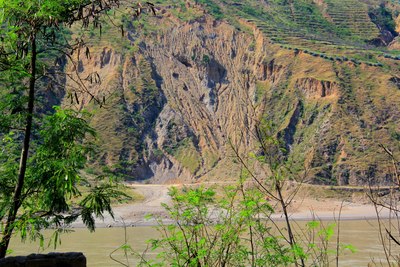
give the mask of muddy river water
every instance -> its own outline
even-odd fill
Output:
[[[95,233],[91,233],[87,230],[78,228],[71,233],[63,235],[61,243],[55,251],[80,251],[86,255],[87,261],[89,267],[100,267],[123,266],[110,259],[110,253],[119,246],[124,243],[124,228],[98,228]],[[341,222],[340,238],[342,243],[351,243],[357,250],[356,254],[348,251],[341,255],[339,266],[366,266],[371,262],[379,263],[381,259],[384,267],[382,247],[379,241],[377,220],[349,220]],[[142,226],[138,227],[127,227],[127,234],[128,243],[137,251],[143,251],[147,245],[146,240],[157,237],[158,233],[153,227],[147,226]],[[22,255],[32,253],[42,252],[37,243],[20,243],[15,237],[10,247],[13,251],[12,255]],[[124,260],[121,254],[115,253],[115,259]],[[135,266],[135,260],[130,258],[131,266]],[[44,251],[49,252],[55,250],[49,248]],[[300,224],[305,224],[301,221]]]

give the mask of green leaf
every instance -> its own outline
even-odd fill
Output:
[[[320,227],[320,222],[318,221],[314,221],[316,220],[308,222],[307,223],[307,227],[311,230],[315,229]]]
[[[354,245],[348,244],[341,244],[341,245],[344,250],[348,250],[352,253],[356,253],[357,251],[356,247],[352,246]]]

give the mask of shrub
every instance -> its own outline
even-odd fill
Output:
[[[173,187],[169,193],[172,200],[172,205],[163,204],[173,224],[165,224],[160,217],[156,217],[158,224],[157,228],[161,238],[149,240],[151,250],[159,251],[156,260],[146,258],[144,254],[130,251],[140,259],[138,266],[211,266],[215,267],[228,266],[287,266],[295,264],[300,258],[316,264],[315,266],[326,266],[331,259],[328,250],[328,245],[333,236],[336,224],[332,223],[324,224],[318,221],[308,222],[303,230],[303,241],[291,247],[282,232],[272,220],[270,216],[274,211],[270,203],[258,189],[244,189],[244,183],[224,188],[222,194],[217,196],[217,190],[203,187],[178,189]],[[339,245],[343,249],[353,249],[348,245]]]

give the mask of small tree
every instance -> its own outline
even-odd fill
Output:
[[[255,153],[251,152],[245,155],[239,151],[239,145],[230,144],[237,158],[249,175],[256,183],[260,191],[270,199],[276,202],[282,211],[286,226],[287,237],[285,237],[286,242],[290,245],[295,260],[294,263],[297,266],[305,266],[305,259],[306,255],[303,250],[303,248],[299,245],[293,229],[293,223],[290,219],[290,215],[288,209],[305,178],[305,174],[302,176],[292,171],[290,165],[285,155],[286,151],[282,142],[274,135],[272,125],[268,120],[261,118],[255,122],[254,129],[247,129],[255,140],[258,147]],[[285,185],[291,180],[296,183],[295,188],[289,195],[284,195]],[[260,169],[261,171],[255,172],[254,169]]]
[[[273,210],[260,191],[256,189],[245,189],[242,182],[235,186],[225,187],[222,194],[218,197],[215,189],[207,189],[203,187],[193,188],[184,188],[183,192],[176,188],[172,188],[169,193],[172,199],[172,205],[163,204],[174,224],[169,225],[164,224],[161,218],[157,218],[160,235],[159,239],[150,240],[152,250],[156,249],[161,251],[158,255],[160,261],[148,259],[143,255],[134,254],[140,258],[139,266],[238,266],[287,266],[294,262],[292,255],[288,246],[281,242],[281,237],[273,233],[271,220],[266,219],[272,214]]]
[[[70,223],[81,214],[84,222],[92,230],[94,226],[93,214],[100,217],[105,210],[111,213],[110,197],[121,197],[113,188],[103,185],[96,187],[72,210],[73,203],[68,199],[79,194],[76,184],[79,180],[79,169],[83,167],[89,147],[81,142],[86,135],[94,133],[80,114],[70,111],[57,110],[55,114],[44,119],[42,123],[38,122],[39,112],[36,96],[49,70],[45,65],[47,59],[41,57],[42,53],[55,49],[59,53],[71,54],[75,48],[82,49],[82,43],[63,45],[59,34],[62,28],[80,22],[85,26],[101,27],[99,20],[101,14],[120,4],[120,0],[70,0],[66,1],[50,0],[34,1],[0,0],[0,72],[1,98],[0,105],[0,134],[2,146],[0,153],[0,182],[1,186],[0,199],[0,215],[1,227],[0,258],[5,257],[13,231],[18,229],[25,238],[29,229],[34,236],[38,234],[36,230],[53,225],[59,226],[63,223]]]
[[[129,255],[133,255],[138,261],[137,265],[150,267],[169,266],[214,266],[218,267],[227,266],[292,266],[298,262],[300,257],[304,260],[304,266],[328,266],[336,260],[338,266],[338,259],[335,255],[330,253],[331,243],[335,227],[334,223],[325,224],[316,220],[310,221],[301,230],[303,237],[297,244],[297,251],[293,251],[293,246],[287,242],[283,229],[270,216],[275,212],[270,202],[265,199],[265,195],[252,183],[246,180],[245,170],[241,180],[237,185],[227,186],[218,190],[201,186],[181,189],[173,188],[169,192],[172,201],[170,205],[163,204],[169,218],[172,222],[166,224],[161,217],[156,217],[158,225],[156,227],[159,232],[159,237],[148,241],[150,246],[142,253],[136,253],[126,242],[110,254],[113,260],[125,266],[129,266]],[[337,247],[336,256],[343,250],[352,250],[352,246],[341,244],[337,241]],[[112,254],[118,250],[123,251],[125,256],[125,262],[115,259]],[[146,255],[148,249],[157,251],[157,258]]]

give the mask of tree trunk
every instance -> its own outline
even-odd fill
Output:
[[[6,224],[3,232],[3,236],[0,245],[0,259],[5,257],[13,231],[15,226],[14,225],[16,218],[18,210],[21,206],[22,202],[21,196],[24,183],[28,157],[31,135],[34,107],[35,92],[36,70],[37,49],[36,44],[36,34],[32,34],[31,39],[31,53],[30,72],[29,85],[28,108],[28,112],[26,120],[25,131],[23,146],[21,153],[20,163],[19,167],[18,178],[15,189],[13,197],[13,201],[8,214]]]

